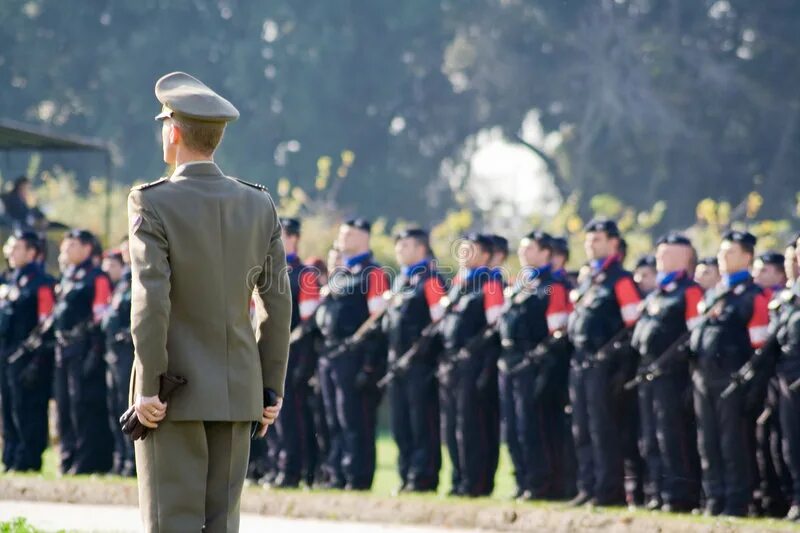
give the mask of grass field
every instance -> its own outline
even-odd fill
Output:
[[[397,471],[397,448],[389,433],[381,433],[377,442],[377,465],[372,492],[376,495],[387,496],[391,495],[399,488],[400,480]],[[511,462],[506,449],[502,447],[499,465],[496,477],[496,485],[494,497],[504,499],[510,497],[514,490]],[[43,469],[41,474],[14,474],[28,476],[41,476],[46,479],[53,479],[59,476],[58,471],[58,460],[56,452],[51,446],[45,453],[43,459]],[[443,448],[443,466],[440,476],[439,493],[444,495],[450,490],[451,464],[445,450]],[[107,476],[107,480],[121,480],[123,479],[113,476]]]
[[[581,510],[570,510],[563,503],[541,502],[509,503],[509,498],[515,488],[510,460],[506,449],[502,448],[494,494],[489,498],[465,499],[445,496],[450,488],[450,464],[446,454],[443,450],[443,464],[438,495],[423,494],[394,496],[400,482],[396,470],[397,449],[389,434],[382,433],[377,444],[377,468],[372,492],[367,498],[355,500],[368,505],[388,505],[391,511],[396,505],[405,506],[429,505],[438,501],[453,512],[472,513],[477,509],[491,510],[501,514],[513,508],[522,513],[528,510],[546,513],[559,512],[565,521],[582,520]],[[800,527],[783,521],[770,519],[746,519],[712,518],[688,515],[665,515],[642,510],[632,511],[622,508],[603,508],[591,511],[594,516],[606,517],[613,521],[643,520],[650,526],[656,524],[661,531],[683,531],[703,526],[716,526],[707,531],[800,531]],[[326,503],[345,501],[352,505],[352,498],[360,495],[333,491],[300,489],[275,491],[288,497],[313,498]],[[43,473],[37,474],[11,474],[10,477],[36,478],[29,481],[34,487],[43,481],[58,479],[57,457],[52,448],[45,453]],[[109,483],[109,491],[115,491],[111,486],[134,485],[136,480],[109,476],[90,476],[92,484],[87,482],[86,486],[100,484],[99,488]],[[0,523],[0,532],[33,532],[27,524]],[[394,511],[378,521],[398,522]],[[247,493],[254,497],[261,493],[261,488],[249,488]],[[336,500],[337,493],[348,498]],[[290,513],[286,516],[305,517],[309,515],[294,515]],[[334,499],[324,499],[330,494]],[[722,524],[724,529],[715,529]]]

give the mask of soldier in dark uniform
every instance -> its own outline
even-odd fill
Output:
[[[328,285],[329,291],[325,305],[320,307],[315,317],[324,339],[324,348],[321,354],[321,366],[329,370],[330,380],[322,379],[325,407],[331,422],[330,431],[339,436],[339,446],[333,444],[328,463],[331,475],[330,486],[353,490],[368,490],[372,484],[375,468],[376,411],[379,395],[375,386],[386,365],[385,350],[381,339],[374,336],[336,356],[332,356],[344,341],[352,336],[371,316],[375,317],[384,311],[386,301],[383,295],[389,288],[388,277],[374,260],[369,246],[370,226],[368,221],[357,217],[341,225],[338,240],[343,257],[343,267],[331,273]]]
[[[106,382],[109,418],[111,431],[114,438],[114,447],[112,473],[128,477],[135,475],[134,448],[132,442],[121,432],[118,421],[120,416],[128,408],[128,393],[134,357],[133,345],[130,333],[131,289],[131,272],[122,252],[118,250],[106,254],[101,267],[112,283],[113,289],[110,306],[103,318],[102,327],[105,337]]]
[[[87,230],[73,230],[67,233],[61,245],[62,263],[67,265],[57,289],[58,298],[54,313],[54,327],[56,339],[55,393],[58,417],[58,431],[61,441],[61,472],[73,474],[100,473],[108,472],[112,465],[113,438],[109,426],[106,399],[104,343],[98,326],[110,302],[111,286],[109,279],[92,260],[96,238]]]
[[[695,268],[694,278],[704,291],[707,291],[717,286],[721,279],[718,262],[716,257],[706,257],[699,260]]]
[[[0,404],[2,420],[2,438],[3,442],[2,461],[5,470],[12,470],[14,463],[14,459],[19,440],[12,422],[13,416],[11,408],[11,395],[7,369],[6,357],[0,357]],[[10,324],[11,303],[8,297],[11,287],[11,272],[1,272],[0,277],[0,350],[2,347],[7,329]]]
[[[586,236],[585,246],[591,269],[581,285],[574,293],[575,310],[570,317],[569,334],[575,347],[570,378],[570,396],[572,405],[573,431],[578,462],[578,494],[570,503],[577,505],[591,502],[597,505],[621,504],[624,500],[623,469],[621,454],[620,421],[616,419],[614,408],[614,394],[611,383],[618,366],[615,356],[616,347],[608,345],[626,328],[632,328],[639,316],[640,295],[630,274],[620,264],[619,246],[620,236],[616,223],[607,219],[595,219],[585,226]]]
[[[734,516],[746,515],[751,498],[753,475],[748,455],[749,428],[744,391],[740,388],[724,399],[720,395],[730,382],[730,376],[748,361],[754,349],[761,347],[767,338],[768,320],[767,300],[760,288],[754,283],[749,271],[753,258],[756,238],[748,232],[730,231],[724,235],[717,260],[724,280],[707,295],[703,305],[709,308],[706,318],[692,331],[691,348],[697,358],[697,365],[692,377],[694,384],[694,402],[698,425],[698,445],[702,463],[702,477],[706,503],[705,512],[710,515],[724,514]]]
[[[757,513],[777,517],[785,516],[790,506],[784,495],[791,493],[790,480],[785,463],[780,453],[772,452],[780,449],[781,437],[779,419],[779,383],[775,374],[775,359],[771,358],[768,364],[761,368],[749,385],[752,389],[747,393],[758,400],[753,402],[755,408],[751,414],[755,421],[754,448],[751,454],[751,460],[755,460],[757,479],[753,499],[758,506]],[[753,265],[753,280],[762,290],[769,301],[771,309],[780,305],[780,295],[786,288],[785,256],[776,252],[766,252],[757,257]],[[770,317],[772,322],[778,317]]]
[[[779,405],[778,410],[782,442],[781,453],[776,454],[784,460],[791,482],[791,489],[786,497],[792,503],[786,518],[793,521],[800,521],[800,386],[797,385],[800,379],[800,281],[796,280],[792,286],[778,296],[780,303],[770,325],[771,332],[777,335],[777,341],[780,347],[777,364],[778,400]],[[800,233],[794,238],[795,263],[800,261]]]
[[[634,280],[642,295],[645,296],[657,288],[657,276],[656,259],[654,255],[647,255],[640,257],[637,261],[633,273]]]
[[[644,381],[638,386],[640,417],[640,449],[647,466],[647,481],[644,488],[648,509],[688,512],[696,507],[699,501],[699,466],[696,450],[696,434],[694,416],[691,400],[691,385],[687,358],[675,355],[673,361],[658,368],[659,376],[652,381]],[[682,234],[670,233],[657,241],[657,287],[646,299],[644,311],[634,329],[632,345],[641,354],[640,373],[652,371],[660,358],[699,321],[698,305],[703,298],[703,291],[692,279],[690,271],[693,252],[690,241]]]
[[[558,497],[563,494],[562,455],[558,427],[552,428],[547,424],[554,418],[552,410],[563,412],[563,404],[545,393],[554,363],[549,362],[554,358],[563,358],[563,347],[553,347],[538,362],[522,368],[526,358],[550,336],[565,329],[571,308],[565,283],[553,277],[550,264],[551,252],[551,237],[543,232],[532,232],[521,240],[518,253],[522,268],[514,288],[510,292],[506,310],[499,320],[498,328],[503,349],[500,362],[505,436],[515,469],[519,496],[524,499],[537,499]],[[517,433],[511,433],[507,430],[513,427]]]
[[[48,444],[48,417],[47,410],[52,374],[52,350],[41,343],[43,331],[54,307],[54,295],[52,282],[37,261],[42,248],[42,240],[33,232],[24,231],[15,233],[7,241],[5,250],[12,272],[9,284],[7,325],[5,330],[2,356],[8,365],[6,374],[9,396],[2,399],[9,402],[11,418],[3,421],[14,429],[17,440],[10,469],[17,471],[42,470],[42,455]]]
[[[313,340],[309,334],[291,342],[282,412],[276,423],[279,451],[277,463],[277,476],[272,483],[275,488],[296,488],[302,479],[308,480],[315,466],[315,440],[309,394],[309,381],[316,367],[312,344]],[[300,220],[284,217],[281,221],[283,242],[286,253],[289,280],[293,303],[292,308],[291,327],[293,331],[313,316],[319,304],[319,287],[315,273],[303,264],[298,255],[298,247],[301,231]]]
[[[488,397],[492,390],[489,383],[491,376],[485,372],[486,363],[485,344],[483,339],[502,312],[504,301],[502,285],[488,267],[493,251],[493,242],[489,236],[471,232],[461,242],[457,254],[462,271],[453,285],[448,296],[451,310],[443,317],[442,335],[445,351],[437,373],[440,379],[440,405],[442,416],[442,434],[453,465],[452,495],[481,496],[492,494],[497,457],[491,455],[494,451],[494,436],[500,429],[491,426],[498,420],[491,410],[497,407],[497,392],[494,388],[495,398]],[[484,346],[476,346],[474,353],[468,350],[476,340]]]
[[[438,386],[434,377],[436,364],[436,347],[433,342],[424,347],[418,345],[423,329],[442,318],[444,311],[441,301],[446,292],[443,280],[436,270],[426,230],[412,228],[400,232],[395,238],[395,251],[398,263],[402,269],[394,284],[393,291],[395,295],[383,319],[383,327],[388,339],[389,364],[393,364],[412,348],[421,350],[401,373],[393,379],[389,386],[390,420],[392,433],[398,447],[398,468],[401,480],[400,492],[420,492],[435,491],[438,486],[441,463],[441,448],[439,434],[439,415]]]
[[[568,338],[563,346],[564,353],[562,358],[556,358],[548,381],[545,386],[544,396],[551,399],[560,408],[551,410],[552,419],[545,422],[546,433],[553,436],[553,448],[560,450],[561,466],[560,470],[562,490],[561,499],[570,499],[575,496],[577,462],[572,432],[571,406],[569,402],[569,387],[570,361],[573,348]],[[574,274],[567,271],[567,264],[569,260],[569,244],[566,238],[553,236],[551,240],[551,274],[556,281],[563,283],[569,294],[575,285],[576,280]],[[569,309],[573,309],[571,301]]]

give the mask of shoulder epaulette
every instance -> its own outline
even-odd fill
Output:
[[[142,184],[132,187],[132,190],[144,190],[156,186],[165,182],[169,180],[169,178],[165,176],[155,181],[147,183]]]
[[[233,177],[233,179],[247,186],[260,190],[264,192],[269,192],[267,187],[264,186],[260,184],[253,183],[243,180],[239,178]]]

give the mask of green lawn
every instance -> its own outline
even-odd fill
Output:
[[[377,467],[372,491],[377,495],[392,495],[399,486],[400,482],[396,467],[397,461],[397,448],[394,441],[388,433],[381,433],[378,439],[377,446]],[[495,497],[500,498],[508,498],[515,489],[510,458],[505,447],[502,447],[496,480]],[[40,475],[46,479],[52,479],[58,477],[58,459],[54,449],[50,447],[44,454],[43,463],[43,470],[41,474],[18,474],[21,475]],[[450,490],[451,464],[445,449],[443,449],[443,466],[440,476],[440,482],[439,493],[445,494]],[[115,480],[120,479],[109,475],[108,480]]]

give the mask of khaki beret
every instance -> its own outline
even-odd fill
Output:
[[[216,93],[202,82],[190,75],[182,72],[173,72],[160,78],[155,84],[155,94],[162,106],[162,111],[154,118],[158,120],[173,117],[206,122],[227,122],[236,120],[239,116],[238,110],[226,99]]]

